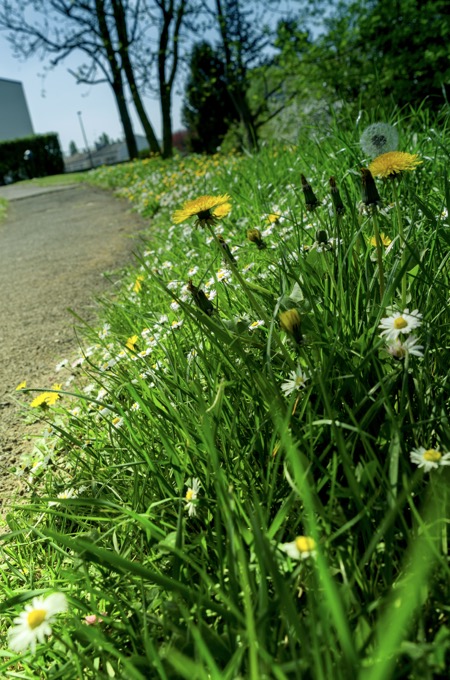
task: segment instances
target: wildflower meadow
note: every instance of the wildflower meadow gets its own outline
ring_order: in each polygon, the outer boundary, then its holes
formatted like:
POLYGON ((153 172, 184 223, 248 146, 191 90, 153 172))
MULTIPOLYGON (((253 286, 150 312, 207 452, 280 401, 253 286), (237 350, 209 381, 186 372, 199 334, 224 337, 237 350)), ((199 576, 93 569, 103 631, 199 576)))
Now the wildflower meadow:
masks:
POLYGON ((16 394, 30 418, 42 419, 42 433, 16 471, 28 501, 11 507, 0 536, 1 637, 0 678, 58 679, 244 679, 385 680, 389 678, 445 678, 450 654, 448 533, 448 485, 450 472, 449 377, 450 205, 448 111, 432 122, 420 111, 385 116, 365 111, 356 119, 339 114, 325 127, 300 129, 298 145, 267 141, 258 153, 149 159, 91 171, 86 179, 125 198, 148 222, 148 230, 135 241, 135 260, 111 295, 103 300, 97 326, 88 327, 80 321, 80 354, 60 359, 57 385, 21 384, 16 394))

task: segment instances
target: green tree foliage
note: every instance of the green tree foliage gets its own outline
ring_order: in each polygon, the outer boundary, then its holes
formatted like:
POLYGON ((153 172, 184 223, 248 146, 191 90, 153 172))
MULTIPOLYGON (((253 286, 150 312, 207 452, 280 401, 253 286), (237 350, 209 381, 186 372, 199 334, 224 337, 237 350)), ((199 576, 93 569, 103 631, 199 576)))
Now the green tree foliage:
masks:
POLYGON ((399 106, 411 105, 416 106, 424 101, 428 107, 438 108, 447 100, 450 90, 450 12, 447 0, 358 0, 341 3, 334 14, 326 23, 326 32, 316 40, 309 57, 319 67, 331 94, 351 102, 360 99, 364 104, 389 102, 399 106))
POLYGON ((78 148, 76 144, 72 139, 69 144, 69 155, 72 156, 78 153, 78 148))
POLYGON ((194 152, 214 153, 220 144, 230 125, 237 117, 236 111, 227 89, 224 77, 225 73, 224 64, 208 42, 200 42, 193 47, 190 59, 190 73, 185 92, 185 102, 182 113, 183 122, 189 132, 189 145, 194 152))
POLYGON ((368 9, 358 14, 360 50, 367 46, 368 52, 367 56, 377 73, 383 96, 392 96, 399 105, 417 104, 427 97, 430 106, 441 106, 450 93, 450 8, 447 0, 399 0, 395 2, 384 0, 373 1, 363 3, 368 9))

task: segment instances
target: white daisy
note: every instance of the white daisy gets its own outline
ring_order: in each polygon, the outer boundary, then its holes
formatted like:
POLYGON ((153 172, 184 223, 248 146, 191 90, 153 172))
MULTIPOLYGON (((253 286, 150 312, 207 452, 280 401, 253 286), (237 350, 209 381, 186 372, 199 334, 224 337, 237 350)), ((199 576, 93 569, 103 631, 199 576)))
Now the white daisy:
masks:
POLYGON ((423 447, 417 447, 410 452, 410 461, 417 464, 419 468, 424 468, 424 472, 428 472, 441 466, 450 466, 450 453, 443 454, 439 451, 434 449, 426 449, 423 447))
POLYGON ((171 324, 171 329, 174 330, 178 329, 179 328, 183 325, 183 320, 175 321, 174 319, 171 324))
POLYGON ((68 359, 64 359, 58 363, 55 368, 56 373, 57 372, 60 372, 62 369, 68 365, 68 359))
POLYGON ((391 316, 381 319, 379 326, 381 330, 380 336, 385 336, 387 340, 394 340, 398 338, 399 334, 407 334, 416 328, 420 327, 422 320, 422 314, 416 309, 410 313, 408 308, 401 312, 394 312, 391 316))
POLYGON ((411 335, 403 341, 398 338, 389 341, 387 347, 387 351, 395 358, 400 360, 405 358, 408 355, 413 355, 419 357, 423 357, 423 351, 424 347, 418 344, 419 342, 418 337, 411 335))
MULTIPOLYGON (((71 488, 65 490, 59 493, 58 492, 57 498, 60 500, 65 500, 73 498, 77 498, 78 494, 76 490, 75 489, 71 487, 71 488)), ((51 506, 59 505, 59 501, 49 501, 48 504, 51 508, 51 506)))
POLYGON ((306 536, 298 536, 295 540, 289 543, 282 544, 278 545, 280 549, 293 559, 299 560, 303 560, 309 557, 314 557, 316 553, 316 544, 313 538, 306 536))
POLYGON ((34 653, 36 646, 36 642, 43 643, 45 637, 51 635, 52 630, 51 626, 56 615, 66 611, 68 606, 67 599, 63 593, 53 593, 45 598, 41 597, 33 598, 31 604, 26 605, 24 610, 19 616, 14 619, 14 626, 8 631, 9 641, 9 648, 17 652, 21 652, 29 648, 34 653))
POLYGON ((98 336, 101 339, 105 339, 109 334, 110 328, 110 324, 106 323, 102 326, 104 327, 99 331, 98 336))
POLYGON ((196 502, 199 492, 201 484, 199 479, 193 476, 192 480, 188 479, 186 483, 188 487, 185 497, 186 505, 186 509, 190 517, 196 516, 197 512, 196 506, 196 502))
POLYGON ((222 268, 220 269, 219 269, 216 275, 218 281, 225 282, 229 281, 230 280, 232 276, 232 272, 227 269, 223 268, 222 268))
POLYGON ((304 372, 299 365, 295 370, 290 373, 289 379, 282 383, 281 388, 286 397, 290 395, 297 390, 299 390, 305 387, 305 383, 310 377, 304 372))
POLYGON ((259 320, 252 322, 248 327, 250 331, 252 331, 264 325, 265 324, 264 320, 259 320))

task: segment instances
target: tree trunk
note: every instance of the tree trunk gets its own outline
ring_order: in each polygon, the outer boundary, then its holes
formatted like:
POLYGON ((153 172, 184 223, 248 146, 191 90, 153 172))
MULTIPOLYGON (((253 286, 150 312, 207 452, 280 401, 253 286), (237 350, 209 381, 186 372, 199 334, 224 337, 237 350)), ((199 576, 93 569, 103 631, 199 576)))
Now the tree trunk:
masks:
POLYGON ((124 132, 129 158, 133 159, 138 157, 138 150, 126 101, 123 84, 121 70, 113 46, 106 19, 104 0, 95 0, 95 5, 100 33, 105 50, 107 54, 112 76, 112 81, 111 85, 115 96, 124 132))
POLYGON ((167 90, 161 93, 161 110, 162 120, 163 142, 163 157, 168 158, 172 157, 173 153, 172 125, 171 110, 171 95, 167 90))
POLYGON ((128 52, 129 43, 125 12, 123 6, 122 0, 113 0, 113 9, 119 43, 119 51, 122 61, 122 65, 131 93, 135 107, 145 133, 149 146, 151 152, 161 154, 161 149, 154 131, 143 105, 134 76, 134 72, 128 52))
POLYGON ((114 93, 125 137, 128 153, 131 160, 138 157, 138 150, 130 116, 129 114, 121 78, 119 71, 119 81, 113 80, 112 87, 114 93))
POLYGON ((216 14, 219 27, 224 55, 225 79, 230 98, 235 108, 245 132, 249 150, 258 150, 258 137, 254 119, 249 106, 245 90, 245 70, 242 63, 238 64, 233 63, 233 59, 230 44, 231 40, 228 32, 227 19, 223 11, 221 0, 216 0, 216 14))

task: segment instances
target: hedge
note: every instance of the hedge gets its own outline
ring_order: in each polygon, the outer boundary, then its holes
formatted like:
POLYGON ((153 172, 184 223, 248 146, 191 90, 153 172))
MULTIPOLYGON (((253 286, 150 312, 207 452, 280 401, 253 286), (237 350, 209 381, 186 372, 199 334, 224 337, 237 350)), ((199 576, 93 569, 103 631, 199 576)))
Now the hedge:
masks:
POLYGON ((0 184, 6 184, 24 179, 30 179, 34 177, 40 177, 64 172, 64 166, 62 154, 58 138, 54 132, 46 135, 36 135, 24 138, 2 142, 0 142, 0 184))

